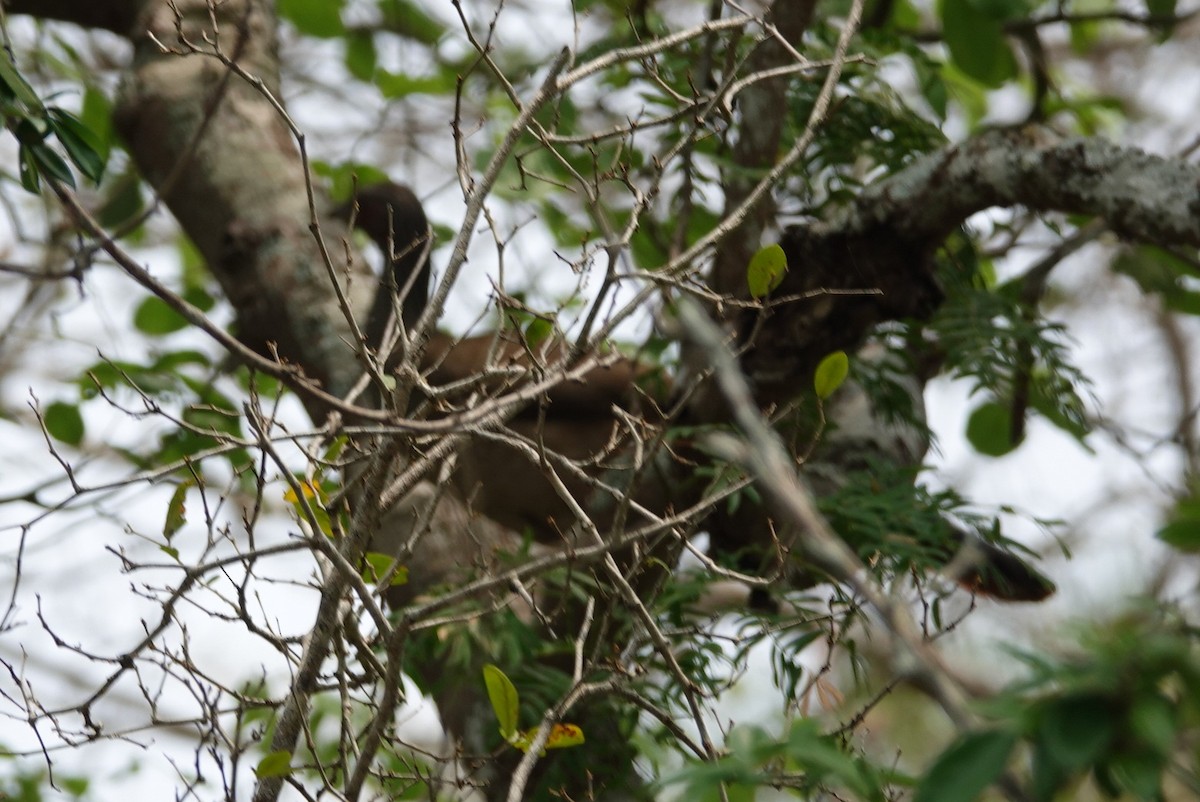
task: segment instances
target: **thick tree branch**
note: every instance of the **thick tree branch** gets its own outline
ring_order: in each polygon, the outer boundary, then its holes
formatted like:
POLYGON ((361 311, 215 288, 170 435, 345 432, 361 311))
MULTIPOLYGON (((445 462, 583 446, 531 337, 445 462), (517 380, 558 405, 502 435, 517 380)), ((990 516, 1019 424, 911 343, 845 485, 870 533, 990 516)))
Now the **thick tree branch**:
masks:
POLYGON ((778 402, 794 396, 820 359, 833 350, 853 350, 874 325, 885 320, 928 317, 942 301, 933 256, 946 237, 973 214, 997 206, 1023 206, 1036 211, 1089 215, 1105 219, 1109 228, 1127 239, 1167 246, 1200 246, 1200 166, 1097 139, 1063 139, 1046 127, 994 130, 916 160, 912 165, 865 190, 854 202, 821 221, 787 230, 782 240, 791 268, 776 294, 789 295, 834 289, 878 290, 878 295, 818 295, 798 308, 775 309, 764 321, 749 313, 743 321, 743 336, 756 332, 755 341, 742 361, 763 403, 778 402))

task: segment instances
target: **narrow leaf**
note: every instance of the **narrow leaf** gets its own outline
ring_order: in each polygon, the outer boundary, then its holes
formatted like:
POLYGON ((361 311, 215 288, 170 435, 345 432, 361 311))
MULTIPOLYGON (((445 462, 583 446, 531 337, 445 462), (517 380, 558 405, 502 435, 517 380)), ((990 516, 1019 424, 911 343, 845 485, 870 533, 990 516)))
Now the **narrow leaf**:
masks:
POLYGON ((176 487, 169 502, 163 530, 164 537, 169 541, 186 523, 186 499, 187 493, 193 482, 189 480, 181 483, 176 487))
POLYGON ((500 725, 500 733, 506 740, 513 741, 518 735, 517 730, 519 698, 515 687, 503 671, 493 664, 486 664, 483 668, 484 679, 489 699, 500 725))
POLYGON ((56 107, 48 107, 47 116, 51 128, 73 162, 86 177, 94 183, 100 183, 106 163, 99 152, 98 137, 85 127, 82 122, 67 112, 56 107))

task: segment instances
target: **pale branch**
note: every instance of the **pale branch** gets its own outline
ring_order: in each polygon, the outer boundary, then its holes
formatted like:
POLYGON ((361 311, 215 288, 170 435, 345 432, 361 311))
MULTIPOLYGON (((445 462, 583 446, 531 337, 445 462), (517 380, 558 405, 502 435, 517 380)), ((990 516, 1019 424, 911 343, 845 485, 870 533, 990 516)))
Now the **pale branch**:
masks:
POLYGON ((808 377, 821 358, 835 350, 854 350, 875 325, 886 320, 927 319, 944 300, 934 257, 941 244, 973 214, 995 207, 1023 206, 1035 212, 1079 214, 1102 218, 1109 229, 1127 239, 1164 246, 1200 247, 1200 167, 1179 159, 1165 158, 1100 139, 1063 138, 1044 126, 990 130, 966 141, 914 159, 913 164, 867 188, 851 202, 818 221, 788 228, 781 241, 791 268, 775 293, 799 294, 816 290, 873 289, 878 294, 855 297, 822 296, 788 314, 743 313, 743 335, 756 334, 741 362, 762 404, 776 403, 794 397, 799 377, 808 377))
POLYGON ((814 228, 819 234, 840 230, 843 235, 884 227, 911 241, 938 241, 973 214, 992 207, 1023 206, 1035 211, 1090 215, 1104 218, 1112 230, 1128 239, 1155 244, 1200 246, 1200 165, 1160 156, 1098 138, 1063 138, 1046 126, 1027 126, 1016 129, 994 129, 938 152, 918 158, 912 165, 867 189, 843 213, 814 228))

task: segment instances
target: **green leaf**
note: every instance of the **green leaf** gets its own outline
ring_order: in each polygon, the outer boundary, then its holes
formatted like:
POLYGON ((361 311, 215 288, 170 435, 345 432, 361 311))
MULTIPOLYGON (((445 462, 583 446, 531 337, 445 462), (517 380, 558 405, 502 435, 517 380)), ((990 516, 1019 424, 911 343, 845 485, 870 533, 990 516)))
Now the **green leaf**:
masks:
POLYGON ((104 93, 93 87, 88 87, 84 93, 79 116, 79 120, 92 136, 98 152, 102 160, 107 164, 115 138, 112 119, 112 103, 104 93))
POLYGON ((186 499, 188 491, 194 483, 191 479, 178 484, 169 502, 163 529, 163 535, 168 541, 186 524, 186 499))
POLYGON ((1157 537, 1177 549, 1187 552, 1195 552, 1200 551, 1200 498, 1194 497, 1188 497, 1180 500, 1172 513, 1170 522, 1157 532, 1157 537))
POLYGON ((761 249, 751 258, 747 272, 747 281, 751 296, 757 299, 764 297, 779 285, 788 269, 787 259, 785 253, 779 244, 774 244, 761 249))
MULTIPOLYGON (((21 185, 26 191, 36 194, 40 189, 40 179, 37 162, 29 147, 23 144, 19 150, 19 178, 21 185)), ((5 60, 0 55, 0 61, 5 60)))
POLYGON ((85 426, 77 405, 59 401, 52 403, 48 406, 43 414, 43 419, 47 430, 52 437, 70 445, 77 446, 82 442, 85 434, 85 426))
POLYGON ((987 402, 973 411, 968 420, 966 431, 967 439, 979 453, 994 457, 1004 456, 1014 450, 1018 444, 1012 443, 1011 411, 1005 406, 996 402, 987 402))
POLYGON ((488 696, 500 726, 500 733, 508 742, 517 737, 519 698, 515 687, 503 671, 493 664, 487 664, 482 668, 488 696))
POLYGON ((437 44, 444 31, 444 26, 433 17, 424 12, 420 5, 404 0, 380 0, 378 6, 384 17, 383 27, 392 32, 427 45, 437 44))
POLYGON ((1117 720, 1106 698, 1092 694, 1079 694, 1055 700, 1044 707, 1038 730, 1038 737, 1055 763, 1068 770, 1079 770, 1091 765, 1101 758, 1116 736, 1117 720))
POLYGON ((342 0, 278 0, 277 7, 278 15, 290 22, 302 33, 321 38, 332 38, 340 36, 345 32, 340 13, 343 4, 342 0))
POLYGON ((19 73, 6 52, 0 55, 0 80, 18 102, 30 110, 36 110, 41 108, 41 102, 33 88, 19 73))
MULTIPOLYGON (((394 557, 385 553, 373 552, 367 552, 364 557, 367 567, 363 577, 366 582, 377 582, 385 576, 396 561, 394 557)), ((389 587, 402 585, 408 583, 408 567, 399 565, 396 570, 391 576, 389 583, 389 587)))
POLYGON ((996 730, 966 734, 941 755, 921 781, 912 802, 969 802, 977 798, 1003 772, 1017 739, 1012 733, 996 730))
POLYGON ((1015 76, 1015 62, 1011 51, 1005 39, 1002 24, 999 20, 981 11, 968 0, 942 0, 940 7, 943 29, 943 37, 954 63, 963 73, 989 87, 997 87, 1015 76))
POLYGON ((849 361, 845 352, 840 350, 831 353, 822 359, 817 368, 814 375, 814 389, 818 397, 823 400, 828 399, 843 383, 848 376, 849 368, 849 361))
POLYGON ((1171 546, 1181 551, 1192 553, 1200 552, 1200 520, 1180 520, 1167 524, 1156 533, 1156 537, 1171 546))
POLYGON ((1168 699, 1157 691, 1138 698, 1130 714, 1130 729, 1138 739, 1161 755, 1168 756, 1174 748, 1177 730, 1177 708, 1168 699))
POLYGON ((188 326, 188 322, 177 312, 156 296, 149 296, 135 310, 133 321, 135 328, 144 333, 156 336, 160 336, 182 330, 188 326))
POLYGON ((389 99, 396 99, 416 94, 444 94, 452 87, 452 83, 446 75, 417 76, 385 70, 378 70, 374 78, 374 82, 382 94, 389 99))
POLYGON ((1137 752, 1117 755, 1108 765, 1113 780, 1135 798, 1149 802, 1159 802, 1163 799, 1162 792, 1162 775, 1165 767, 1164 762, 1159 756, 1137 752))
POLYGON ((72 188, 76 186, 74 178, 69 166, 56 152, 43 142, 28 147, 40 174, 65 184, 72 188))
POLYGON ((370 81, 375 73, 377 62, 377 55, 373 35, 369 32, 349 31, 346 36, 345 64, 352 75, 362 81, 370 81))
POLYGON ((140 180, 132 171, 128 171, 107 183, 103 203, 96 212, 97 220, 106 228, 116 228, 135 218, 144 208, 140 180))
POLYGON ((292 770, 290 763, 291 753, 285 750, 279 750, 266 755, 257 765, 254 770, 255 775, 261 779, 273 777, 288 776, 292 770))
POLYGON ((98 137, 71 114, 57 107, 47 107, 47 114, 50 127, 66 151, 71 160, 89 180, 98 184, 102 178, 105 167, 105 161, 99 151, 98 137))

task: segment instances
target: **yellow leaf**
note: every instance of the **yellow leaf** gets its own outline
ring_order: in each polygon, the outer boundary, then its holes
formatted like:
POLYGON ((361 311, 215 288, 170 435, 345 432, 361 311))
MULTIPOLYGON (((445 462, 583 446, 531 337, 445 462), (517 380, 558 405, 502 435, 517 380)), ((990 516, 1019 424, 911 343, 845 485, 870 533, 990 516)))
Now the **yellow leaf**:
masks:
MULTIPOLYGON (((322 498, 321 489, 311 480, 305 480, 300 486, 303 497, 307 499, 322 498)), ((283 495, 284 500, 289 503, 295 504, 299 502, 299 498, 296 493, 293 487, 289 486, 283 495)))

